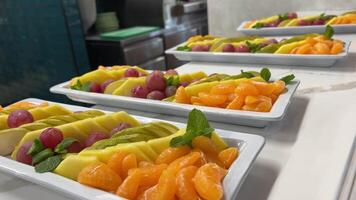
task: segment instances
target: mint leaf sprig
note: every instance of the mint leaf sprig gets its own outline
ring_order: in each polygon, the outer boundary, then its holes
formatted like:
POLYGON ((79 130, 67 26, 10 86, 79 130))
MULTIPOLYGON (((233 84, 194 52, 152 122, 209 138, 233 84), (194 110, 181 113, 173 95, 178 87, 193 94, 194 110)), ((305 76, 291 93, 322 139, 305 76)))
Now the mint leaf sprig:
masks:
POLYGON ((285 82, 285 84, 290 84, 293 79, 294 81, 295 75, 294 74, 290 74, 290 75, 285 76, 280 79, 281 80, 285 82))
POLYGON ((210 138, 214 130, 210 125, 206 117, 203 113, 203 112, 197 109, 194 109, 189 113, 187 126, 186 130, 186 132, 184 135, 175 137, 171 139, 170 144, 171 147, 176 147, 183 146, 185 145, 192 146, 192 142, 195 137, 201 136, 205 136, 210 138))
POLYGON ((88 91, 86 92, 90 91, 90 88, 91 82, 87 82, 83 84, 79 79, 78 79, 76 83, 74 85, 70 86, 70 89, 84 91, 88 91))
POLYGON ((328 38, 328 39, 332 39, 332 38, 334 34, 334 29, 329 25, 327 25, 324 33, 324 36, 328 38))

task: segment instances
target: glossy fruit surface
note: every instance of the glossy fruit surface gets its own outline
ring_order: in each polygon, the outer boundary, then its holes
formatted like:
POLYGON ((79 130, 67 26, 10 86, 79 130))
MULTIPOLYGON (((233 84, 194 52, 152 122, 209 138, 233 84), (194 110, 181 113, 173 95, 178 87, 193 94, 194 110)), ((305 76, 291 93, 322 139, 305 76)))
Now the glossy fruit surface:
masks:
POLYGON ((223 48, 223 52, 234 52, 235 51, 235 47, 233 45, 229 44, 225 44, 225 46, 223 48))
POLYGON ((102 93, 103 91, 101 89, 101 85, 97 83, 93 82, 94 83, 91 83, 89 92, 90 91, 91 92, 98 93, 102 93))
POLYGON ((73 143, 68 147, 67 151, 68 149, 68 153, 78 153, 84 149, 85 147, 86 146, 82 143, 78 141, 77 141, 73 143))
POLYGON ((163 76, 162 72, 158 71, 155 71, 153 72, 147 76, 146 81, 146 85, 149 91, 159 90, 160 91, 164 91, 164 90, 166 87, 166 81, 164 77, 163 76))
POLYGON ((115 127, 111 130, 110 134, 111 136, 125 129, 133 127, 128 123, 123 122, 121 123, 120 123, 115 127))
POLYGON ((63 134, 59 129, 53 128, 47 128, 40 134, 39 138, 41 142, 45 147, 53 149, 63 140, 63 134))
POLYGON ((177 91, 177 87, 175 86, 168 86, 167 88, 166 86, 165 92, 165 96, 168 97, 175 95, 176 91, 177 91))
POLYGON ((115 81, 111 79, 104 81, 101 85, 101 92, 104 92, 107 86, 113 82, 115 81))
POLYGON ((92 146, 95 142, 105 139, 109 138, 109 136, 107 134, 99 132, 93 132, 95 133, 91 133, 87 138, 85 141, 85 146, 88 147, 92 146))
POLYGON ((250 50, 248 46, 244 45, 240 45, 236 47, 235 48, 235 52, 243 53, 247 53, 251 51, 250 50))
POLYGON ((149 89, 148 91, 147 87, 143 86, 137 86, 133 88, 131 92, 131 96, 133 97, 142 98, 146 98, 148 93, 149 93, 149 89))
POLYGON ((32 157, 31 155, 27 155, 27 154, 33 143, 34 142, 30 141, 24 144, 20 147, 16 157, 16 160, 22 163, 26 164, 31 165, 32 161, 32 157))
POLYGON ((176 177, 177 189, 176 195, 181 199, 194 200, 199 200, 200 198, 195 189, 193 179, 198 169, 196 166, 190 166, 182 169, 178 172, 176 177))
POLYGON ((166 98, 166 96, 164 92, 157 90, 153 90, 155 91, 151 91, 150 94, 149 92, 146 98, 149 99, 157 100, 161 100, 165 98, 166 98))
POLYGON ((169 164, 175 160, 181 157, 190 153, 190 148, 186 146, 181 146, 183 147, 170 147, 166 149, 161 153, 160 153, 156 159, 156 164, 169 164))
POLYGON ((232 164, 236 159, 238 157, 239 153, 238 149, 234 147, 230 147, 220 152, 218 156, 220 161, 222 162, 225 168, 225 169, 229 169, 232 164))
POLYGON ((128 68, 124 73, 124 77, 139 77, 139 73, 136 69, 130 68, 128 68))
POLYGON ((178 72, 177 71, 173 69, 170 69, 166 71, 165 74, 168 75, 178 75, 178 72))
POLYGON ((10 113, 7 120, 8 127, 13 128, 15 128, 21 126, 21 125, 34 122, 34 119, 32 115, 29 111, 25 110, 15 110, 10 113))

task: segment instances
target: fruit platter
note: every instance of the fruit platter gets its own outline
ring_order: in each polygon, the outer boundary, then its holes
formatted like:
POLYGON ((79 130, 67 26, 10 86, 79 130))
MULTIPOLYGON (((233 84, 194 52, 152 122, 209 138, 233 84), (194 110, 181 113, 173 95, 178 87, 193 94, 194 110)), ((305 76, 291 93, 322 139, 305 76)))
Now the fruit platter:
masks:
POLYGON ((326 30, 323 34, 311 33, 282 39, 254 36, 226 37, 216 37, 209 35, 199 35, 189 38, 186 42, 166 51, 167 54, 173 54, 178 60, 192 61, 215 62, 225 62, 251 64, 268 64, 302 66, 312 66, 323 67, 332 66, 337 60, 345 58, 348 52, 349 42, 342 41, 333 38, 334 31, 331 26, 327 26, 326 30))
POLYGON ((288 75, 275 80, 271 80, 271 73, 268 68, 264 68, 259 71, 243 71, 242 69, 240 74, 230 75, 218 73, 208 75, 201 71, 184 74, 180 74, 174 70, 149 72, 136 66, 117 66, 107 67, 99 66, 98 69, 75 78, 68 82, 62 83, 51 88, 51 92, 66 95, 72 100, 89 103, 117 107, 182 116, 186 117, 192 108, 198 108, 204 112, 210 120, 262 127, 266 125, 271 121, 278 121, 282 118, 300 81, 292 80, 295 78, 293 74, 288 75))
POLYGON ((304 15, 300 13, 292 12, 283 13, 276 15, 250 21, 243 22, 238 28, 237 30, 245 34, 250 35, 290 35, 311 33, 313 32, 322 33, 325 29, 328 24, 334 28, 336 33, 356 33, 356 11, 349 11, 347 12, 314 12, 309 15, 304 15))
POLYGON ((1 149, 0 164, 0 171, 8 173, 56 191, 71 198, 96 200, 103 199, 153 199, 157 200, 182 199, 235 199, 239 189, 254 161, 264 144, 264 138, 260 136, 214 129, 209 123, 205 115, 199 109, 194 109, 189 113, 186 124, 155 120, 148 118, 130 115, 124 111, 110 112, 51 102, 47 102, 37 99, 27 99, 19 103, 3 108, 0 113, 6 122, 6 127, 2 126, 0 138, 14 144, 5 149, 1 149))

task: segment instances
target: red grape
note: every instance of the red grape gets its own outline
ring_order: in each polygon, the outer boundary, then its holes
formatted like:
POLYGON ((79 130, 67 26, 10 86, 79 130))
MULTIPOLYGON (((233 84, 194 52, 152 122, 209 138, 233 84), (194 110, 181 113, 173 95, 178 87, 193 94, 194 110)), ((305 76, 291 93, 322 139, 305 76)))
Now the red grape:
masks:
POLYGON ((180 85, 181 86, 185 87, 189 85, 191 83, 185 82, 181 82, 180 85))
POLYGON ((15 110, 10 113, 7 120, 8 127, 13 128, 15 128, 21 126, 21 125, 34 122, 34 119, 32 115, 29 111, 25 110, 15 110))
POLYGON ((146 75, 146 74, 142 72, 139 72, 139 77, 147 76, 146 75))
POLYGON ((204 51, 205 48, 201 45, 197 45, 192 47, 192 51, 204 51))
POLYGON ((90 92, 98 93, 102 93, 103 91, 101 89, 101 85, 97 83, 93 82, 92 84, 91 82, 90 88, 90 92))
POLYGON ((133 88, 131 92, 131 96, 133 97, 142 98, 146 98, 146 97, 149 92, 150 91, 146 88, 148 87, 142 86, 137 86, 133 88))
POLYGON ((85 141, 85 145, 86 147, 90 147, 92 145, 96 142, 100 140, 107 139, 110 137, 107 134, 99 132, 94 132, 90 134, 85 141))
POLYGON ((263 47, 267 46, 271 44, 275 44, 279 42, 275 39, 270 39, 261 43, 260 44, 261 47, 263 47))
POLYGON ((53 149, 63 140, 63 136, 62 131, 56 128, 47 128, 40 134, 39 138, 41 142, 45 147, 53 149))
POLYGON ((164 78, 162 73, 158 71, 155 71, 153 72, 147 76, 146 80, 146 84, 149 91, 158 90, 163 92, 166 87, 166 82, 165 78, 164 78))
POLYGON ((20 147, 16 156, 16 160, 22 163, 26 164, 31 165, 32 161, 32 157, 31 155, 27 155, 27 153, 31 147, 33 143, 34 142, 30 141, 24 144, 20 147))
POLYGON ((278 20, 271 22, 265 25, 265 27, 277 27, 279 25, 280 21, 278 20))
POLYGON ((202 48, 202 51, 204 51, 208 52, 210 50, 211 46, 209 45, 204 45, 200 48, 202 48))
POLYGON ((224 52, 234 52, 235 51, 235 47, 231 44, 226 44, 225 46, 224 44, 223 51, 224 52))
POLYGON ((165 91, 165 95, 168 97, 175 95, 177 88, 176 86, 170 86, 166 87, 165 91))
POLYGON ((160 100, 164 99, 166 97, 164 93, 161 91, 156 90, 151 92, 147 95, 147 99, 160 100))
POLYGON ((129 68, 125 71, 124 76, 125 77, 138 77, 139 76, 139 72, 135 69, 131 68, 129 68))
POLYGON ((313 25, 324 25, 325 23, 326 22, 322 19, 317 19, 313 21, 312 24, 313 25))
POLYGON ((297 13, 293 12, 289 12, 291 13, 288 13, 288 17, 289 19, 293 19, 298 17, 297 13))
POLYGON ((101 85, 101 92, 104 92, 107 86, 113 82, 115 81, 111 79, 104 81, 101 85))
POLYGON ((298 23, 299 26, 307 26, 311 25, 311 22, 307 20, 300 20, 298 23))
POLYGON ((165 74, 168 75, 178 75, 178 72, 177 71, 173 69, 170 69, 166 71, 165 74))
POLYGON ((240 45, 235 48, 235 52, 244 53, 250 52, 250 50, 248 46, 246 45, 240 45))
POLYGON ((120 131, 124 130, 125 129, 133 127, 129 124, 124 122, 122 123, 121 123, 117 126, 111 130, 110 134, 111 136, 119 132, 120 131))
POLYGON ((69 154, 70 153, 77 153, 84 149, 85 148, 84 144, 78 141, 73 142, 70 146, 69 146, 67 150, 69 154))

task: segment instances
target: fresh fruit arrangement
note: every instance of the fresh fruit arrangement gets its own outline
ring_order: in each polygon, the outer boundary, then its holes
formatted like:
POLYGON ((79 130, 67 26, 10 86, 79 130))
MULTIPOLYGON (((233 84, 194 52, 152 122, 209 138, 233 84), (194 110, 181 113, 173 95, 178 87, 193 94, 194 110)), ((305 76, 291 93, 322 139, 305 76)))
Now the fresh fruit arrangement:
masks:
POLYGON ((187 128, 180 129, 169 123, 157 121, 143 124, 124 112, 119 112, 107 114, 92 110, 51 117, 24 125, 32 125, 34 130, 27 131, 22 138, 11 155, 13 159, 25 164, 34 166, 34 170, 39 173, 52 172, 91 187, 106 191, 128 199, 222 199, 224 192, 222 183, 223 179, 239 155, 239 149, 235 147, 230 147, 216 134, 204 115, 201 111, 194 109, 189 113, 187 128), (40 123, 46 124, 40 129, 40 123), (92 114, 97 116, 86 117, 92 114), (35 127, 34 123, 39 123, 35 127))
POLYGON ((161 100, 174 95, 178 87, 182 85, 186 86, 195 81, 208 76, 203 72, 199 72, 188 74, 183 74, 179 75, 175 70, 169 70, 164 73, 160 71, 154 71, 150 73, 138 67, 116 66, 103 69, 106 67, 99 67, 99 69, 88 73, 78 78, 73 79, 71 82, 71 89, 92 92, 131 97, 151 99, 156 100, 161 100), (108 76, 111 74, 109 73, 116 75, 114 79, 114 75, 108 76))
POLYGON ((258 37, 246 36, 234 38, 218 38, 206 40, 204 36, 195 36, 191 38, 192 40, 188 40, 185 45, 177 48, 178 51, 197 52, 214 52, 237 53, 253 53, 288 54, 304 54, 331 55, 342 53, 344 50, 344 42, 332 38, 334 32, 331 26, 327 26, 326 30, 324 34, 310 34, 302 35, 280 40, 258 37))
POLYGON ((352 24, 356 24, 356 11, 350 11, 352 12, 347 12, 340 15, 327 15, 324 13, 319 14, 319 15, 299 17, 296 12, 291 12, 272 16, 265 18, 248 22, 244 26, 244 28, 252 29, 253 28, 259 29, 262 28, 285 27, 305 26, 326 25, 352 24))
POLYGON ((286 89, 286 84, 290 83, 290 81, 294 79, 294 75, 289 75, 273 82, 269 82, 271 74, 267 68, 263 68, 260 73, 254 72, 243 72, 236 77, 228 77, 221 79, 217 78, 213 78, 212 81, 203 81, 199 84, 193 84, 186 87, 179 87, 173 100, 175 102, 179 103, 213 107, 229 109, 262 112, 269 112, 277 99, 286 89))

